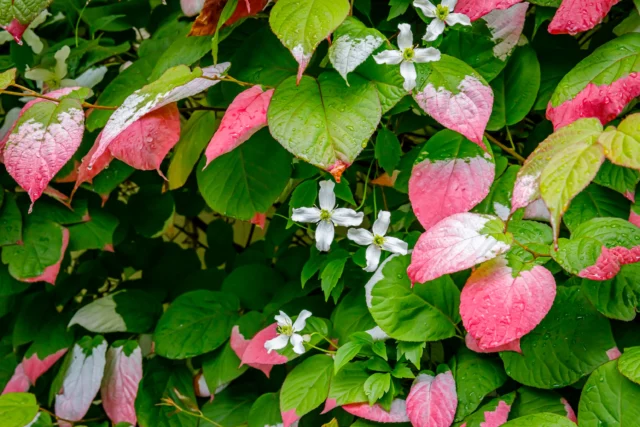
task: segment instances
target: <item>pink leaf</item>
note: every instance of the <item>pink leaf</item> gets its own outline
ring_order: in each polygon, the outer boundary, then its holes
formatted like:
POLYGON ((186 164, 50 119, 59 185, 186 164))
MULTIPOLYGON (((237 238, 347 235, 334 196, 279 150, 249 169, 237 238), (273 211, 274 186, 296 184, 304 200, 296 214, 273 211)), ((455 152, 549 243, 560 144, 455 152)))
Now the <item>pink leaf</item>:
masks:
POLYGON ((548 28, 549 33, 554 34, 569 34, 573 35, 591 29, 596 25, 600 23, 610 10, 620 0, 563 0, 548 28))
POLYGON ((136 345, 134 349, 127 356, 125 347, 128 343, 117 348, 111 347, 107 353, 105 369, 101 387, 101 395, 104 409, 108 417, 114 424, 123 423, 128 423, 135 426, 137 421, 134 405, 138 390, 139 384, 142 378, 142 357, 140 347, 136 345))
POLYGON ((640 95, 640 73, 634 72, 607 85, 598 86, 591 82, 572 99, 567 100, 555 108, 549 102, 546 114, 548 119, 552 121, 556 130, 569 124, 581 118, 596 118, 605 124, 616 118, 623 110, 627 104, 640 95))
POLYGON ((283 420, 283 427, 292 427, 297 426, 297 422, 300 418, 296 413, 296 409, 292 409, 281 413, 281 416, 283 420))
POLYGON ((250 221, 252 225, 253 224, 256 225, 262 229, 264 229, 266 222, 266 213, 255 213, 255 214, 250 221))
POLYGON ((482 17, 491 32, 493 42, 496 43, 493 49, 494 56, 504 61, 506 61, 517 45, 520 39, 524 26, 529 3, 525 3, 527 2, 514 5, 505 10, 495 10, 482 17))
POLYGON ((92 183, 94 177, 96 176, 108 166, 113 159, 111 152, 107 150, 100 156, 97 158, 92 167, 89 167, 89 162, 98 148, 102 135, 102 131, 96 139, 95 143, 87 154, 83 158, 80 166, 78 172, 72 195, 73 195, 83 182, 87 182, 92 183))
POLYGON ((444 219, 421 235, 412 254, 412 260, 407 272, 412 283, 424 283, 446 274, 464 270, 475 265, 493 258, 507 251, 510 247, 505 236, 498 233, 489 232, 489 228, 493 230, 503 226, 502 221, 493 216, 470 213, 459 213, 444 219))
POLYGON ((482 157, 469 158, 455 158, 432 161, 427 159, 414 166, 409 181, 409 197, 415 214, 423 227, 427 230, 443 219, 453 214, 467 212, 479 203, 487 196, 495 175, 495 164, 482 157))
POLYGON ((20 279, 21 281, 31 283, 42 281, 55 285, 56 278, 59 272, 62 261, 69 242, 69 231, 67 228, 61 227, 62 233, 62 243, 61 247, 60 256, 56 263, 50 266, 46 267, 41 275, 35 277, 20 279))
POLYGON ((371 406, 367 403, 355 403, 342 406, 342 409, 351 414, 364 419, 376 422, 385 423, 395 423, 410 422, 409 418, 407 414, 407 401, 400 399, 394 399, 391 404, 390 412, 386 411, 378 404, 371 406))
POLYGON ((263 127, 267 125, 267 110, 275 89, 264 91, 261 86, 257 85, 244 91, 237 96, 229 106, 222 119, 220 125, 207 147, 205 153, 207 160, 206 165, 219 156, 229 152, 247 140, 254 134, 263 127))
POLYGON ((502 346, 521 338, 535 328, 550 310, 556 295, 556 285, 554 277, 546 268, 537 265, 527 271, 521 271, 514 277, 513 271, 505 258, 500 257, 482 265, 474 271, 467 281, 461 293, 460 312, 464 327, 477 342, 479 347, 484 350, 502 346))
POLYGON ((522 352, 519 339, 515 340, 504 345, 495 347, 488 349, 481 349, 478 344, 477 340, 470 335, 472 334, 466 334, 465 339, 465 343, 468 349, 477 353, 493 353, 505 351, 511 351, 516 352, 521 354, 522 352))
MULTIPOLYGON (((4 161, 7 171, 24 190, 28 193, 33 204, 42 194, 44 190, 55 175, 71 158, 81 143, 84 127, 84 113, 79 100, 66 99, 60 103, 44 100, 28 103, 21 112, 22 117, 18 119, 12 131, 8 134, 3 154, 4 161), (41 108, 42 104, 48 104, 49 108, 45 109, 41 108)), ((61 91, 55 91, 59 93, 52 93, 48 95, 56 98, 65 94, 61 91)))
POLYGON ((501 400, 498 405, 496 409, 492 411, 485 411, 484 413, 485 421, 480 424, 481 427, 497 427, 501 426, 507 422, 511 407, 512 406, 501 400))
POLYGON ((577 418, 575 413, 573 409, 569 403, 565 398, 561 398, 561 403, 564 405, 566 413, 567 418, 571 421, 575 423, 577 423, 577 418))
POLYGON ((617 275, 620 270, 620 263, 616 254, 610 251, 606 246, 602 246, 601 252, 595 264, 585 268, 578 273, 578 277, 599 281, 609 280, 610 279, 617 275))
POLYGON ((329 412, 337 407, 337 400, 332 398, 327 398, 325 402, 325 405, 321 414, 324 414, 329 412))
POLYGON ((620 351, 617 347, 613 347, 606 352, 608 357, 610 361, 618 359, 622 355, 620 351))
POLYGON ((2 28, 9 32, 14 39, 19 45, 23 45, 22 38, 23 34, 28 29, 29 23, 25 24, 21 24, 19 20, 14 18, 7 26, 2 26, 2 28))
MULTIPOLYGON (((111 154, 116 158, 139 170, 156 170, 162 175, 159 169, 162 161, 174 145, 178 142, 180 135, 180 117, 176 103, 172 103, 152 111, 133 123, 115 137, 109 147, 111 154)), ((99 161, 100 157, 95 161, 99 161)))
POLYGON ((264 346, 265 342, 274 338, 278 335, 277 330, 277 323, 273 323, 256 334, 250 341, 241 357, 242 364, 246 364, 251 366, 256 364, 263 365, 275 365, 287 363, 288 359, 286 356, 281 355, 275 351, 268 353, 264 346))
POLYGON ((434 376, 420 373, 414 381, 406 401, 407 413, 413 427, 450 427, 453 422, 458 402, 456 391, 456 385, 451 370, 434 376))
MULTIPOLYGON (((243 356, 250 344, 251 340, 246 340, 239 330, 239 326, 235 325, 232 329, 230 341, 230 345, 233 350, 241 361, 243 360, 243 356)), ((256 369, 261 370, 268 378, 273 365, 269 364, 265 364, 247 363, 247 365, 256 369)))
POLYGON ((24 371, 32 385, 35 385, 38 378, 52 367, 61 357, 65 355, 68 349, 65 348, 47 356, 42 360, 39 359, 38 355, 34 353, 31 357, 23 359, 22 364, 24 368, 24 371))
POLYGON ((494 99, 492 89, 473 76, 468 75, 462 80, 457 88, 459 92, 455 95, 444 87, 436 88, 432 83, 428 83, 423 90, 415 95, 416 101, 423 110, 444 126, 460 133, 486 150, 483 140, 483 135, 491 114, 494 99))
POLYGON ((455 8, 455 12, 465 14, 473 21, 497 9, 504 10, 523 0, 459 0, 455 8))
POLYGON ((202 9, 204 4, 204 0, 180 0, 181 8, 185 16, 190 17, 194 16, 200 13, 202 9))
POLYGON ((623 247, 615 247, 610 249, 610 252, 615 255, 621 265, 636 263, 640 261, 640 246, 637 246, 630 249, 623 247))
POLYGON ((530 204, 526 206, 523 219, 528 219, 541 221, 550 222, 550 213, 546 205, 542 199, 537 199, 530 204))
POLYGON ((9 393, 21 393, 26 392, 30 389, 30 384, 29 379, 24 370, 23 364, 21 363, 16 367, 12 376, 6 385, 2 393, 2 395, 9 393))

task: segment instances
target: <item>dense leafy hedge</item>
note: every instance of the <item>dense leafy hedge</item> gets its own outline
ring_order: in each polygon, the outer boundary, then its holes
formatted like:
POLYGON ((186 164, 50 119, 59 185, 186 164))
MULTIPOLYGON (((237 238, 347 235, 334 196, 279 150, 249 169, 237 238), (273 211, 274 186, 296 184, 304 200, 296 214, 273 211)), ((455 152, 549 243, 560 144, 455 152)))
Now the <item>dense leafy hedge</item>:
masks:
POLYGON ((635 107, 640 91, 640 2, 636 0, 443 0, 437 5, 425 0, 168 0, 9 0, 0 2, 0 88, 3 124, 0 139, 0 427, 88 426, 195 427, 340 426, 411 425, 415 427, 565 427, 633 427, 640 418, 640 329, 636 320, 640 295, 640 208, 635 189, 640 179, 640 116, 635 107))

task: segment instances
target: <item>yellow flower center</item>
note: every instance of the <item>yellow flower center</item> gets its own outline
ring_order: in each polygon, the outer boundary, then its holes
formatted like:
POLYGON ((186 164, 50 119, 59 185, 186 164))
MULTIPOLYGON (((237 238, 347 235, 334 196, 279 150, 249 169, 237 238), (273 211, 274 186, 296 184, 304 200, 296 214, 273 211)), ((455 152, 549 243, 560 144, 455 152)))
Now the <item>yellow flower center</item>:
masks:
POLYGON ((381 247, 384 243, 384 237, 379 235, 375 235, 373 240, 373 244, 379 247, 381 247))
POLYGON ((329 221, 331 217, 331 212, 327 211, 329 210, 322 209, 320 213, 320 219, 323 221, 329 221))
POLYGON ((438 20, 444 21, 447 17, 449 14, 449 8, 440 4, 441 5, 437 5, 436 10, 436 16, 438 20))
POLYGON ((406 61, 412 61, 415 55, 413 48, 409 47, 411 48, 408 48, 404 49, 403 54, 403 59, 406 61))
POLYGON ((292 325, 283 325, 277 327, 277 332, 282 335, 291 336, 293 333, 293 329, 292 325))

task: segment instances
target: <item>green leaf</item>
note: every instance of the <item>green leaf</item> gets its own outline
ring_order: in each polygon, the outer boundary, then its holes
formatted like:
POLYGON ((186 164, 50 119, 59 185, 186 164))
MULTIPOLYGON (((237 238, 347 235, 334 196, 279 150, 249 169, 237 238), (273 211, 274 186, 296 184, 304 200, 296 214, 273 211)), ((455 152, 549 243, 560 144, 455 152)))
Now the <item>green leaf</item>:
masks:
POLYGON ((16 0, 12 1, 3 1, 0 5, 0 25, 7 26, 13 18, 17 19, 21 24, 27 25, 37 17, 49 4, 51 0, 16 0))
POLYGON ((282 418, 280 414, 279 395, 278 393, 266 393, 259 397, 253 404, 249 413, 248 422, 248 427, 263 427, 267 425, 277 425, 282 423, 282 418))
POLYGON ((77 324, 92 332, 99 333, 124 332, 141 333, 147 332, 154 326, 162 311, 161 305, 151 294, 138 290, 132 289, 117 292, 98 299, 86 305, 76 312, 68 325, 70 327, 77 324))
POLYGON ((402 155, 402 150, 400 146, 400 143, 396 135, 392 132, 385 128, 381 128, 376 136, 375 155, 378 162, 387 173, 391 175, 399 163, 402 155))
POLYGON ((333 360, 325 355, 320 354, 309 357, 293 369, 287 376, 282 386, 280 394, 280 410, 282 414, 292 411, 296 418, 302 417, 320 405, 327 397, 333 370, 333 360))
POLYGON ((233 394, 233 390, 226 390, 221 393, 215 395, 215 399, 207 403, 202 407, 202 411, 205 417, 215 423, 204 420, 200 421, 199 427, 217 427, 221 425, 227 427, 235 427, 246 426, 251 408, 257 396, 250 393, 233 394))
POLYGON ((631 264, 622 266, 620 272, 612 279, 604 281, 596 281, 585 279, 582 280, 582 289, 585 295, 601 314, 609 318, 626 321, 630 321, 635 318, 638 305, 638 297, 640 294, 640 283, 637 281, 640 274, 640 264, 631 264))
POLYGON ((186 182, 206 146, 213 136, 220 122, 216 119, 216 115, 214 111, 195 111, 188 120, 181 132, 180 138, 173 151, 167 175, 170 189, 174 190, 183 186, 186 182))
POLYGON ((103 200, 107 199, 109 195, 113 191, 133 174, 134 170, 132 167, 116 159, 113 159, 108 168, 104 170, 94 178, 91 186, 91 190, 100 195, 101 195, 103 200))
POLYGON ((363 289, 356 289, 348 293, 339 303, 332 313, 331 320, 334 326, 333 335, 339 339, 339 344, 345 343, 350 335, 355 332, 369 330, 376 326, 376 325, 367 308, 363 289))
POLYGON ((401 363, 396 364, 396 365, 391 373, 395 378, 404 379, 402 378, 409 379, 415 378, 415 376, 411 370, 406 364, 402 363, 401 363))
POLYGON ((296 187, 292 193, 289 204, 291 208, 310 207, 314 205, 318 197, 318 185, 316 181, 312 180, 308 180, 301 183, 296 187))
POLYGON ((626 348, 623 354, 618 360, 618 371, 628 379, 636 383, 636 384, 640 384, 640 347, 632 347, 630 348, 626 348))
POLYGON ((108 250, 113 250, 113 235, 119 223, 118 218, 111 214, 103 210, 91 210, 90 215, 90 220, 79 224, 70 226, 69 229, 70 234, 69 247, 69 251, 75 251, 91 249, 108 250))
POLYGON ((369 404, 372 405, 382 397, 386 393, 389 391, 391 384, 391 373, 376 373, 372 375, 365 381, 364 386, 365 393, 368 398, 369 404))
POLYGON ((501 129, 505 126, 512 126, 523 120, 532 108, 536 99, 540 85, 540 66, 534 49, 526 45, 516 49, 512 57, 503 71, 491 84, 494 94, 494 105, 487 129, 493 131, 501 129))
POLYGON ((233 325, 238 317, 240 306, 236 296, 228 293, 199 290, 186 293, 178 297, 160 319, 154 333, 154 341, 156 345, 156 353, 170 359, 183 359, 199 355, 214 350, 227 340, 233 325))
POLYGON ((632 114, 627 117, 618 125, 617 129, 613 127, 607 128, 598 141, 604 148, 606 157, 613 163, 617 165, 634 169, 640 169, 640 160, 636 154, 640 148, 640 114, 632 114))
POLYGON ((264 213, 269 209, 284 189, 291 175, 291 156, 274 142, 266 129, 255 134, 246 142, 234 150, 215 159, 205 170, 201 170, 204 165, 204 158, 197 168, 198 187, 207 204, 214 210, 225 215, 244 220, 249 220, 257 213, 264 213))
POLYGON ((366 27, 362 22, 355 18, 350 16, 337 28, 333 35, 333 40, 328 53, 329 59, 336 70, 345 80, 348 84, 348 74, 354 70, 363 62, 384 42, 385 38, 378 30, 366 27))
POLYGON ((380 120, 381 114, 380 102, 373 83, 353 75, 349 88, 336 72, 326 72, 321 74, 317 80, 306 76, 296 86, 296 78, 290 77, 278 86, 271 101, 268 112, 268 121, 271 134, 288 150, 298 157, 316 166, 330 171, 351 164, 362 150, 364 145, 373 133, 380 120))
POLYGON ((547 413, 542 413, 538 414, 530 415, 510 421, 503 425, 503 427, 575 427, 576 424, 571 421, 565 416, 547 413))
POLYGON ((8 246, 3 249, 2 254, 2 262, 8 264, 10 274, 15 278, 21 280, 34 278, 42 275, 47 267, 54 265, 61 259, 61 254, 63 246, 63 227, 52 222, 33 219, 28 219, 25 224, 22 240, 23 240, 23 245, 8 246))
POLYGON ((456 355, 450 364, 455 379, 458 399, 458 404, 455 419, 457 421, 461 421, 476 410, 486 395, 492 392, 504 384, 507 378, 502 367, 499 362, 494 359, 471 352, 465 348, 461 348, 456 355))
POLYGON ((131 221, 137 233, 145 237, 153 238, 158 237, 165 233, 172 223, 175 212, 175 205, 173 195, 169 192, 162 194, 152 191, 141 191, 130 197, 127 206, 131 221))
POLYGON ((23 427, 31 422, 35 417, 38 412, 39 407, 33 394, 25 393, 10 393, 0 396, 0 417, 3 427, 23 427))
POLYGON ((598 313, 590 304, 579 287, 559 287, 554 305, 540 324, 530 333, 521 339, 522 354, 511 352, 500 352, 508 375, 517 381, 528 386, 546 389, 560 388, 574 383, 584 376, 589 374, 599 366, 609 360, 607 352, 616 347, 608 320, 598 313))
MULTIPOLYGON (((25 290, 30 287, 30 284, 19 281, 15 279, 9 274, 8 267, 0 263, 0 297, 5 297, 22 293, 25 290)), ((365 306, 365 310, 368 317, 368 313, 365 306)))
POLYGON ((3 90, 14 83, 15 83, 16 73, 17 69, 13 68, 1 73, 0 74, 0 90, 3 90))
POLYGON ((589 427, 610 426, 629 427, 636 426, 640 417, 640 406, 636 404, 640 398, 640 385, 634 383, 621 375, 617 368, 619 362, 614 360, 603 365, 593 372, 584 386, 580 401, 578 415, 580 426, 589 427))
POLYGON ((321 286, 325 296, 325 300, 326 302, 342 276, 343 272, 348 256, 341 256, 338 258, 329 260, 322 269, 320 274, 321 286))
POLYGON ((367 394, 365 392, 364 385, 370 375, 366 368, 367 362, 361 361, 348 364, 336 374, 332 379, 328 397, 330 399, 335 399, 338 406, 347 404, 364 402, 368 400, 367 394))
POLYGON ((342 367, 349 363, 353 358, 355 358, 362 348, 363 344, 355 341, 351 341, 345 344, 344 344, 337 350, 334 361, 334 373, 338 373, 342 367))
POLYGON ((455 326, 459 321, 459 291, 449 276, 445 276, 424 284, 417 284, 412 288, 406 272, 411 256, 395 256, 388 259, 382 267, 382 277, 378 279, 375 275, 366 287, 369 310, 377 324, 391 337, 403 341, 435 341, 448 338, 456 334, 455 326))
POLYGON ((620 246, 630 249, 638 245, 640 241, 640 228, 626 220, 618 218, 594 218, 582 224, 573 231, 572 238, 592 238, 597 240, 609 248, 620 246))
POLYGON ((420 369, 420 361, 422 357, 426 343, 424 342, 398 342, 397 347, 397 358, 399 361, 401 356, 404 356, 406 360, 410 361, 417 369, 420 369))
POLYGON ((172 364, 161 358, 153 358, 145 367, 144 373, 135 402, 135 406, 138 424, 142 427, 198 427, 198 418, 192 416, 178 410, 172 406, 165 406, 157 404, 164 398, 169 398, 178 404, 180 408, 192 411, 198 408, 194 394, 192 377, 186 367, 172 364))
POLYGON ((623 218, 625 219, 629 217, 630 201, 617 193, 594 184, 591 184, 581 192, 572 200, 570 205, 563 218, 565 224, 570 231, 574 231, 580 225, 594 218, 611 217, 623 218))
POLYGON ((13 245, 22 239, 22 216, 16 202, 15 195, 7 193, 4 198, 4 202, 0 208, 0 246, 9 245, 13 245))
POLYGON ((347 17, 350 8, 347 0, 318 0, 303 2, 296 0, 280 0, 273 8, 269 16, 269 21, 272 31, 291 52, 296 60, 300 65, 298 72, 300 76, 309 62, 318 44, 332 33, 347 17), (315 17, 313 20, 308 17, 315 17))
POLYGON ((386 21, 390 21, 395 18, 405 13, 411 4, 411 0, 390 0, 389 3, 390 9, 389 14, 386 21))
POLYGON ((594 180, 594 182, 600 185, 611 189, 627 197, 634 194, 637 185, 640 180, 640 172, 635 170, 618 166, 613 164, 607 160, 603 163, 594 180))
POLYGON ((568 208, 571 200, 591 182, 604 160, 603 148, 599 144, 580 143, 565 148, 555 154, 547 164, 542 172, 540 180, 540 193, 551 215, 551 221, 555 236, 558 237, 561 217, 568 208))
POLYGON ((211 48, 211 37, 207 36, 187 36, 187 31, 175 35, 173 43, 162 53, 149 76, 147 81, 154 81, 161 77, 163 73, 172 67, 184 64, 189 66, 197 62, 209 52, 211 48))
POLYGON ((31 294, 25 297, 24 301, 17 314, 13 328, 12 341, 13 346, 17 348, 21 345, 29 343, 35 339, 43 328, 57 313, 53 304, 46 293, 40 292, 35 294, 31 294))
POLYGON ((265 265, 259 264, 249 264, 237 268, 226 277, 222 285, 221 290, 237 296, 243 308, 251 310, 262 310, 274 297, 278 292, 284 281, 283 277, 274 269, 265 265))
POLYGON ((357 74, 374 83, 377 90, 383 115, 390 110, 403 98, 409 93, 403 88, 404 80, 399 71, 399 67, 390 67, 381 66, 375 62, 372 55, 355 70, 357 74))
MULTIPOLYGON (((499 178, 494 181, 486 198, 472 210, 474 212, 495 215, 504 220, 507 219, 511 210, 511 201, 515 180, 520 168, 518 165, 510 165, 506 171, 499 178)), ((512 218, 517 218, 519 215, 515 212, 512 218)))
POLYGON ((563 416, 567 416, 567 410, 565 406, 565 401, 558 393, 547 390, 542 390, 526 387, 520 387, 517 391, 517 396, 509 414, 509 419, 514 419, 543 412, 552 413, 563 416))

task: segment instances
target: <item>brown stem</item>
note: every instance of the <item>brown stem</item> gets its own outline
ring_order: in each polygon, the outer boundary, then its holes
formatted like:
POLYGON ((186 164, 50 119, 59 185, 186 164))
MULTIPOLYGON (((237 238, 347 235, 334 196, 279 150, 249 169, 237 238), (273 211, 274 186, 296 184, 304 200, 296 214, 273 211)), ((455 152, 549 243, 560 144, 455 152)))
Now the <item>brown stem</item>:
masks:
POLYGON ((549 257, 549 255, 547 254, 542 254, 538 252, 534 251, 523 244, 519 242, 514 238, 513 241, 519 246, 526 251, 530 253, 535 257, 533 258, 549 257))
MULTIPOLYGON (((29 93, 23 93, 11 91, 4 90, 0 90, 0 94, 10 95, 23 97, 24 96, 30 96, 46 100, 53 102, 59 103, 61 101, 58 99, 49 97, 38 93, 20 85, 13 84, 11 85, 26 91, 29 93)), ((88 108, 104 110, 116 110, 119 106, 101 106, 85 102, 81 103, 84 108, 88 108)))
POLYGON ((515 158, 521 163, 524 163, 526 159, 516 152, 516 151, 509 147, 505 145, 498 140, 496 138, 485 132, 485 136, 492 142, 497 145, 502 149, 513 156, 515 158))
MULTIPOLYGON (((200 76, 200 78, 213 81, 225 81, 232 82, 245 87, 250 87, 254 86, 254 84, 246 82, 240 81, 230 76, 216 77, 200 76)), ((266 87, 273 88, 270 86, 262 85, 266 87)))

